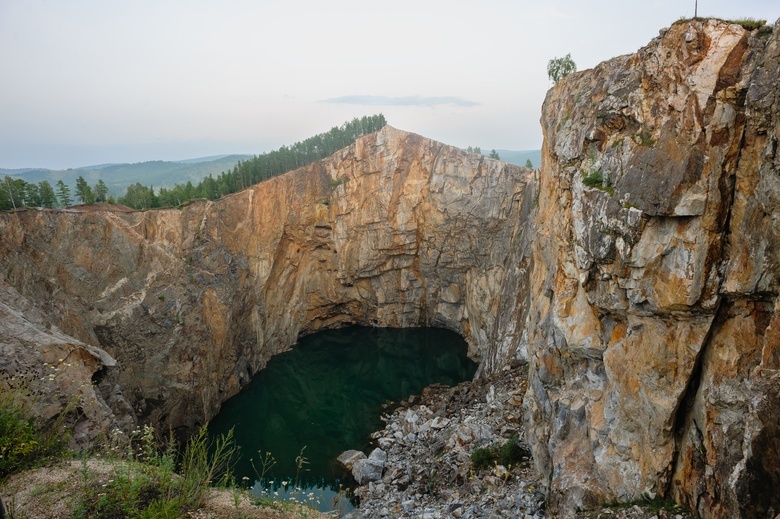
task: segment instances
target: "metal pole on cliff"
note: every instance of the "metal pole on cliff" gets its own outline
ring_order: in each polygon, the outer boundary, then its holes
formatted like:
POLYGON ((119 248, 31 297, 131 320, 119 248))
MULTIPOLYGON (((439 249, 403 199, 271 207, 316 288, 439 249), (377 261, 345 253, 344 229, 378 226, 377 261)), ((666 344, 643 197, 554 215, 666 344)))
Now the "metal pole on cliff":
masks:
POLYGON ((696 18, 698 17, 697 10, 698 4, 698 0, 695 0, 695 9, 694 18, 696 18))

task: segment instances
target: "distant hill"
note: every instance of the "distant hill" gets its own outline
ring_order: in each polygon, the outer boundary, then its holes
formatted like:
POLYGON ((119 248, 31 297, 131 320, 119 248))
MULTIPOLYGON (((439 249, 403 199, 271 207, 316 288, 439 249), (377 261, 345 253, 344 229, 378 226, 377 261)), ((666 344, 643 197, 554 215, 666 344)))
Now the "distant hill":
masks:
POLYGON ((63 170, 53 170, 37 168, 0 169, 0 177, 8 176, 21 179, 29 183, 38 183, 43 180, 47 180, 53 185, 60 179, 73 189, 77 179, 80 175, 92 186, 101 178, 108 187, 111 194, 117 196, 124 194, 128 186, 139 182, 145 186, 162 187, 172 187, 176 184, 185 184, 189 181, 195 185, 209 175, 217 177, 220 173, 230 171, 241 160, 248 160, 252 155, 220 155, 177 161, 152 161, 130 164, 103 164, 63 170))
MULTIPOLYGON (((116 197, 123 195, 129 186, 138 182, 145 186, 157 189, 164 187, 170 189, 176 185, 191 182, 196 185, 209 175, 216 178, 220 173, 231 171, 238 162, 252 159, 252 155, 218 155, 177 161, 151 161, 129 164, 125 163, 101 164, 63 170, 54 170, 35 168, 0 169, 0 178, 7 176, 21 179, 29 183, 38 183, 43 180, 48 180, 53 186, 59 179, 71 187, 73 193, 77 177, 81 176, 91 185, 95 185, 100 178, 107 184, 110 194, 116 197)), ((530 159, 535 169, 541 166, 541 150, 497 150, 502 161, 523 166, 530 159)), ((482 149, 483 154, 488 155, 491 149, 482 149)))
MULTIPOLYGON (((524 150, 520 151, 516 150, 501 150, 497 149, 496 151, 502 161, 522 166, 525 166, 527 160, 531 160, 534 168, 539 168, 541 165, 541 150, 524 150)), ((484 155, 488 155, 490 153, 491 149, 482 148, 481 150, 484 155)))

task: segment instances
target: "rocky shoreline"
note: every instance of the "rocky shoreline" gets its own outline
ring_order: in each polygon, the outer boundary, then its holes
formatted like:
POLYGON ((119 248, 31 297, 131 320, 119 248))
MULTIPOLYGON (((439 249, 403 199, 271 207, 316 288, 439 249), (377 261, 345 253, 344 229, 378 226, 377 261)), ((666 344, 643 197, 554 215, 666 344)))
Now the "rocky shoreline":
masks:
MULTIPOLYGON (((372 434, 376 447, 368 456, 358 451, 346 451, 342 457, 343 462, 363 484, 354 491, 360 506, 346 515, 346 519, 393 518, 483 518, 504 517, 538 519, 545 517, 546 494, 523 440, 524 433, 522 400, 527 387, 528 365, 514 361, 496 375, 451 387, 434 385, 397 406, 390 414, 383 416, 387 427, 372 434), (495 462, 487 468, 477 469, 472 459, 475 450, 495 448, 515 441, 523 453, 518 463, 505 466, 495 462)), ((658 503, 632 503, 576 512, 576 517, 592 519, 612 518, 679 519, 690 516, 677 508, 662 509, 658 503)))
POLYGON ((504 444, 522 437, 522 402, 527 376, 527 366, 517 364, 488 379, 463 383, 453 387, 435 385, 425 389, 421 396, 414 396, 383 418, 387 426, 372 436, 387 458, 384 464, 384 474, 380 480, 360 486, 355 492, 360 501, 359 507, 348 515, 349 519, 383 517, 403 518, 410 517, 459 517, 466 518, 489 517, 544 517, 544 495, 528 454, 514 466, 496 465, 476 471, 470 458, 475 449, 504 444))

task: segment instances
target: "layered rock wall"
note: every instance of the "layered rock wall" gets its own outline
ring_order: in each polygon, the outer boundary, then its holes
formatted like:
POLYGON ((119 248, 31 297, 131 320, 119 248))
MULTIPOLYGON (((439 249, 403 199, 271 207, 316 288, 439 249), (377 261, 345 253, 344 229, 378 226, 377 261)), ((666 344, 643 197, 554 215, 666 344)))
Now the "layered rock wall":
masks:
POLYGON ((677 23, 637 53, 605 62, 594 69, 569 76, 549 92, 541 115, 545 140, 531 284, 529 355, 531 364, 526 419, 537 467, 550 478, 551 508, 563 514, 607 501, 639 499, 643 494, 671 496, 706 517, 759 517, 780 512, 779 393, 780 311, 780 157, 777 152, 780 106, 778 29, 748 32, 740 26, 711 19, 677 23))
POLYGON ((528 305, 515 289, 528 273, 517 268, 529 259, 526 225, 530 225, 534 185, 530 171, 387 127, 322 161, 214 202, 195 202, 181 209, 123 212, 102 206, 64 211, 27 211, 0 215, 0 270, 11 285, 45 311, 54 325, 83 342, 102 347, 118 360, 120 384, 140 420, 177 427, 193 427, 207 420, 275 354, 290 348, 302 334, 349 324, 381 326, 442 326, 459 332, 468 340, 471 357, 483 360, 484 372, 502 366, 502 357, 516 353, 515 331, 502 326, 528 305))

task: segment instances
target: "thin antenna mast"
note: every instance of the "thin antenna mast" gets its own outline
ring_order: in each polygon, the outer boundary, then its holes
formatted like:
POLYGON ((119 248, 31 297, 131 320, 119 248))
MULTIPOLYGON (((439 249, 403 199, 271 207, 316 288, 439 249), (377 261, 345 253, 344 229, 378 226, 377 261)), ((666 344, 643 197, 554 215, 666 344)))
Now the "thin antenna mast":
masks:
POLYGON ((697 10, 698 4, 698 0, 695 0, 695 9, 694 18, 696 18, 698 17, 697 10))

